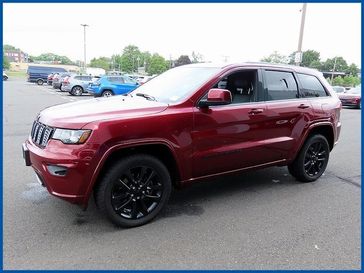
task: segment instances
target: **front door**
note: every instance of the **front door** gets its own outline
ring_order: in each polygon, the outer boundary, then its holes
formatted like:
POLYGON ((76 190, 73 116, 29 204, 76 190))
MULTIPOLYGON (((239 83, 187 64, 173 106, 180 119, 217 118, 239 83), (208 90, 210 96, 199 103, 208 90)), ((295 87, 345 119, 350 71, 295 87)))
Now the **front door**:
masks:
POLYGON ((219 106, 211 106, 208 108, 202 108, 196 107, 194 113, 194 129, 192 133, 194 148, 192 159, 192 168, 194 178, 243 168, 263 163, 270 159, 265 158, 265 141, 267 134, 265 129, 266 113, 266 104, 261 99, 262 86, 260 73, 257 69, 238 71, 223 77, 211 88, 224 88, 231 91, 233 100, 232 104, 219 106))

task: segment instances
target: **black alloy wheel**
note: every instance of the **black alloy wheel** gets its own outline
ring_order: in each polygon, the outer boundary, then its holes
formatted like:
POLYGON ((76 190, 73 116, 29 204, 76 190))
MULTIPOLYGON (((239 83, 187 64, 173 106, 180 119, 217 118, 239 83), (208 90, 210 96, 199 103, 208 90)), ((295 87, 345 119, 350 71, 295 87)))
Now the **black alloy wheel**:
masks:
POLYGON ((324 172, 327 166, 329 159, 330 147, 326 138, 323 135, 317 134, 308 138, 298 154, 296 158, 288 167, 289 172, 299 181, 304 182, 312 182, 318 179, 324 172))
POLYGON ((325 165, 325 163, 327 160, 328 153, 326 147, 325 149, 324 145, 319 141, 312 143, 307 150, 304 161, 304 169, 307 175, 313 177, 315 176, 322 171, 322 169, 325 165))
POLYGON ((132 227, 142 225, 152 220, 166 204, 169 198, 171 191, 171 181, 169 173, 165 165, 156 158, 149 155, 133 155, 119 161, 111 167, 95 190, 95 197, 96 203, 100 210, 105 213, 114 224, 124 227, 132 227))

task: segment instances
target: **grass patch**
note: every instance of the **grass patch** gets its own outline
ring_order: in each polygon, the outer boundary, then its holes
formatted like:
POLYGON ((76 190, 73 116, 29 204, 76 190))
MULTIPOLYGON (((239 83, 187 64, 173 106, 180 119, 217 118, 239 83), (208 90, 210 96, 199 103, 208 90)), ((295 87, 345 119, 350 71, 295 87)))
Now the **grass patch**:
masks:
POLYGON ((27 73, 24 71, 6 71, 6 74, 10 77, 26 78, 27 77, 27 73))

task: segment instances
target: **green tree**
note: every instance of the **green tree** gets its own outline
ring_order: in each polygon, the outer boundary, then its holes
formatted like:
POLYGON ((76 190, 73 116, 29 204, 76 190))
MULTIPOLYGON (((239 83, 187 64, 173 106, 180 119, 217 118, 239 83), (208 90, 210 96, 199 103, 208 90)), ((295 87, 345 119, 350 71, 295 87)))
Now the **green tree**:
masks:
POLYGON ((123 49, 123 53, 120 58, 120 66, 122 71, 125 72, 130 73, 136 71, 137 71, 138 65, 140 66, 142 59, 142 54, 137 46, 133 45, 128 45, 123 49))
POLYGON ((192 63, 198 63, 203 62, 203 56, 199 53, 195 53, 193 50, 192 55, 192 63))
POLYGON ((188 55, 181 55, 175 62, 175 66, 179 66, 189 64, 191 64, 191 61, 188 55))
POLYGON ((3 50, 19 50, 19 49, 11 45, 6 44, 4 45, 3 46, 3 50))
POLYGON ((151 57, 149 66, 147 71, 149 75, 159 74, 162 73, 168 69, 168 64, 166 60, 161 56, 158 54, 156 53, 151 56, 151 57))
POLYGON ((273 53, 268 56, 260 60, 263 62, 274 63, 281 64, 285 64, 289 63, 289 57, 280 54, 276 51, 273 52, 273 53))
POLYGON ((333 71, 335 65, 335 71, 338 72, 345 72, 348 68, 348 66, 346 60, 342 57, 339 56, 331 59, 327 59, 323 64, 322 70, 325 71, 333 71), (335 62, 335 58, 336 60, 336 65, 335 62))
POLYGON ((305 50, 302 55, 302 59, 301 66, 308 67, 312 67, 312 63, 314 63, 316 66, 318 61, 319 63, 320 61, 320 53, 314 50, 305 50))
POLYGON ((348 74, 353 76, 357 76, 359 72, 359 69, 353 62, 347 69, 345 72, 348 74))
POLYGON ((5 55, 4 54, 3 52, 3 69, 10 69, 10 65, 9 61, 5 55))
POLYGON ((335 85, 342 86, 344 85, 344 81, 342 77, 340 76, 333 78, 332 83, 330 84, 335 85))
POLYGON ((100 57, 98 58, 93 58, 90 62, 90 67, 93 67, 102 68, 106 70, 109 70, 111 66, 111 59, 106 57, 100 57))
POLYGON ((311 68, 319 70, 322 70, 322 66, 323 66, 321 62, 317 60, 312 62, 311 62, 309 66, 311 68))
POLYGON ((73 64, 73 63, 69 58, 65 56, 61 56, 53 53, 44 53, 38 56, 31 56, 31 59, 34 61, 41 61, 54 62, 58 62, 62 64, 73 64))

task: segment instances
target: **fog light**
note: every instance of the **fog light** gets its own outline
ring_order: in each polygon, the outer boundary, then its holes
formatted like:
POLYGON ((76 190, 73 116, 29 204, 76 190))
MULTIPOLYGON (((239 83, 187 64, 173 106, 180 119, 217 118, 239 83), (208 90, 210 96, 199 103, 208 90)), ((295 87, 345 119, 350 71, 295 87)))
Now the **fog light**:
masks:
POLYGON ((55 176, 66 176, 67 172, 68 169, 66 167, 54 165, 48 165, 47 168, 49 172, 50 173, 55 176))

